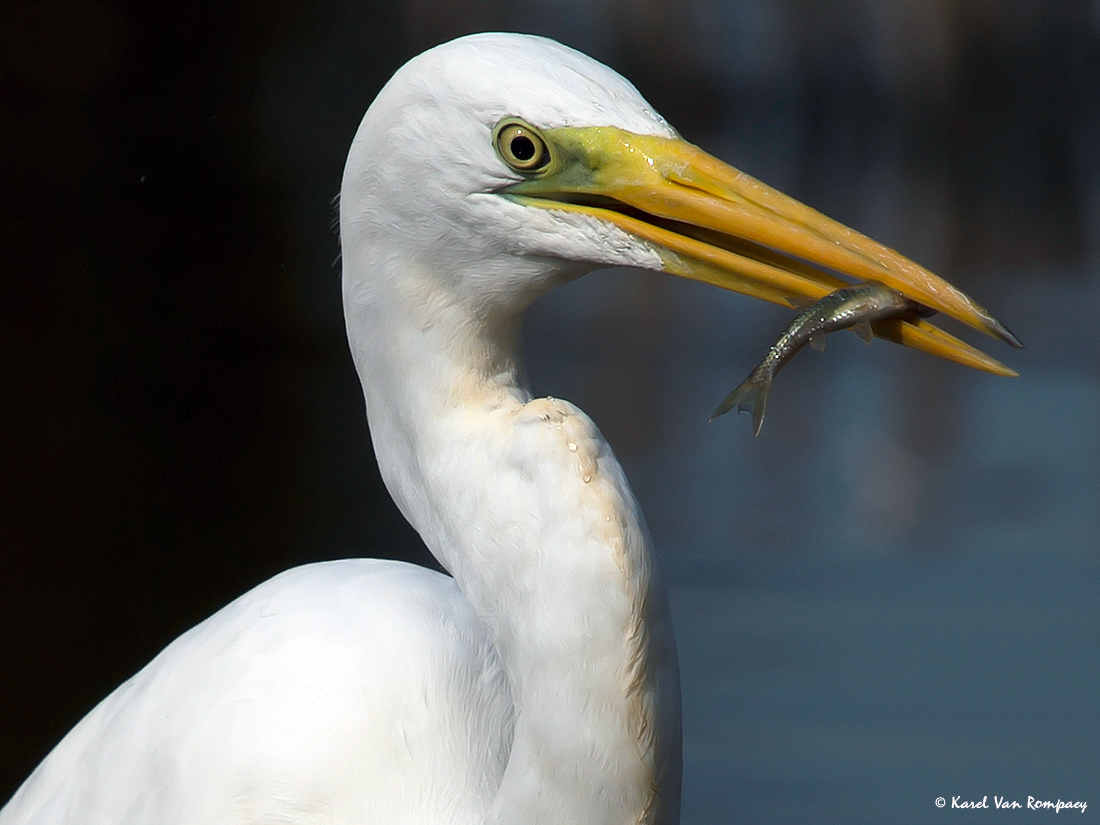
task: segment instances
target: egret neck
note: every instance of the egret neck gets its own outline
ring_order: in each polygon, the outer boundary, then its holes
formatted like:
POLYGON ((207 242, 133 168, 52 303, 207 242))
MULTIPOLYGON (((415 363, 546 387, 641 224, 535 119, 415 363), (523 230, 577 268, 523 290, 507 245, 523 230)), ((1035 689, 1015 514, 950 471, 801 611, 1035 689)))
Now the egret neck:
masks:
MULTIPOLYGON (((655 572, 645 522, 614 456, 590 420, 573 405, 551 398, 531 399, 517 350, 521 309, 534 295, 515 301, 470 303, 437 281, 399 270, 416 264, 384 255, 384 241, 370 244, 345 244, 345 309, 351 347, 363 386, 371 433, 382 476, 404 515, 461 588, 494 642, 511 685, 515 714, 514 741, 490 821, 533 823, 664 823, 676 821, 680 789, 679 687, 666 599, 655 572)), ((546 290, 574 274, 558 263, 543 281, 546 290)))

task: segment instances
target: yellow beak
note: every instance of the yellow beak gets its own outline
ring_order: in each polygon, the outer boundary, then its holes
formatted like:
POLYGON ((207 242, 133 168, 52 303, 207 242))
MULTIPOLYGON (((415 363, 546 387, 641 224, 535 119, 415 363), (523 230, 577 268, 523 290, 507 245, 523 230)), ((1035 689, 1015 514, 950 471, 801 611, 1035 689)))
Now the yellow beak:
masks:
MULTIPOLYGON (((566 127, 541 131, 550 159, 528 179, 505 190, 508 195, 533 206, 582 212, 613 224, 655 246, 667 272, 785 305, 816 301, 828 293, 851 284, 829 271, 862 282, 879 282, 928 307, 1019 347, 1020 341, 993 316, 958 289, 898 253, 796 201, 720 161, 691 144, 679 139, 638 135, 611 127, 566 127)), ((1000 375, 1017 375, 1013 370, 921 318, 875 322, 873 331, 881 337, 975 368, 1000 375)))

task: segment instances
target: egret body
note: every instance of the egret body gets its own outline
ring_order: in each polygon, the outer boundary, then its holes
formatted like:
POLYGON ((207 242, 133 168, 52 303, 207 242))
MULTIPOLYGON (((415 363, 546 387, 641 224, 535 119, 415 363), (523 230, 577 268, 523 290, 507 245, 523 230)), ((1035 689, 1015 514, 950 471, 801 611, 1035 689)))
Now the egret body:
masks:
MULTIPOLYGON (((530 396, 517 347, 520 314, 537 296, 598 266, 623 265, 670 272, 769 300, 816 299, 847 282, 825 270, 886 284, 931 307, 1005 339, 1011 335, 967 296, 896 253, 798 204, 687 144, 619 74, 576 52, 539 37, 497 34, 463 37, 406 63, 372 103, 350 148, 340 205, 345 317, 380 471, 398 506, 451 577, 395 561, 351 560, 299 567, 265 582, 178 639, 78 723, 0 812, 0 825, 245 823, 659 825, 678 822, 681 772, 679 687, 674 637, 643 518, 611 450, 587 416, 569 402, 530 396)), ((877 334, 982 369, 1006 374, 1007 368, 922 320, 883 322, 877 334)))

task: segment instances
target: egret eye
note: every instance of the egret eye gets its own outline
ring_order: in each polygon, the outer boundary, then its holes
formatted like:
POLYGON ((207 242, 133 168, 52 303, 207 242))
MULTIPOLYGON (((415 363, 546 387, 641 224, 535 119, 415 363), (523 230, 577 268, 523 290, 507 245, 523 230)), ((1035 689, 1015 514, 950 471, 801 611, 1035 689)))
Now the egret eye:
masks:
POLYGON ((510 119, 500 123, 495 129, 495 145, 502 159, 515 170, 523 172, 531 172, 539 169, 548 164, 550 157, 546 143, 537 130, 522 121, 510 119))

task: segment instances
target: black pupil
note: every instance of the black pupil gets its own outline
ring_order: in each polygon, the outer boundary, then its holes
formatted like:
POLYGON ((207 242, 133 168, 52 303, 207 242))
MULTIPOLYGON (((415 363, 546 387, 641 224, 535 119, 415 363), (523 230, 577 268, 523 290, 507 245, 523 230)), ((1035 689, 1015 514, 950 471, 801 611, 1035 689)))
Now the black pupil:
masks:
POLYGON ((533 159, 536 153, 536 148, 534 143, 529 137, 522 135, 517 135, 511 141, 510 147, 513 155, 517 160, 525 162, 533 159))

